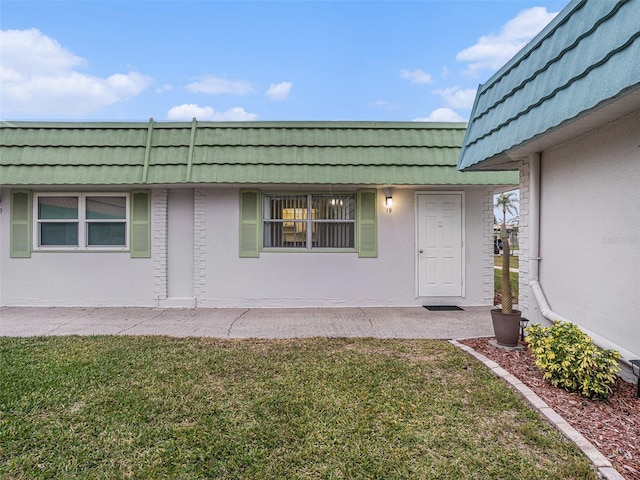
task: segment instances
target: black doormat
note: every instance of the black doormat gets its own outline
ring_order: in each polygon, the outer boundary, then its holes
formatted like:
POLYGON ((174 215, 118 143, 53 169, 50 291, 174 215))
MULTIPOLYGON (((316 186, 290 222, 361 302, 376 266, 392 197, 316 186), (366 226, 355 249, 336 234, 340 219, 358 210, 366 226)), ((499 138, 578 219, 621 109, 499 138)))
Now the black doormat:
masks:
POLYGON ((427 310, 432 311, 463 311, 465 310, 457 306, 437 305, 439 306, 424 306, 427 310))

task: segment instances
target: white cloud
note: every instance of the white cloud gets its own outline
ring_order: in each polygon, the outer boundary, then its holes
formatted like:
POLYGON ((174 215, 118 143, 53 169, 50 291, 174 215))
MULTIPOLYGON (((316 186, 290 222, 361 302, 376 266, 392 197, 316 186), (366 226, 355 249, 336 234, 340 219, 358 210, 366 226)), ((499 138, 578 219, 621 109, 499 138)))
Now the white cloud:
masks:
POLYGON ((391 102, 384 100, 377 100, 369 103, 369 107, 378 108, 389 110, 395 110, 401 107, 399 105, 397 102, 391 102))
POLYGON ((257 114, 246 112, 242 107, 236 107, 223 112, 217 112, 210 106, 201 107, 195 104, 183 104, 174 107, 169 110, 167 114, 167 119, 177 121, 189 121, 195 118, 204 121, 253 121, 258 119, 257 114))
POLYGON ((86 66, 86 60, 73 54, 59 44, 36 29, 28 30, 8 30, 0 31, 0 42, 2 46, 0 53, 0 95, 2 99, 2 117, 12 114, 30 114, 34 115, 64 117, 85 115, 106 106, 137 96, 151 84, 152 78, 133 71, 125 74, 116 73, 106 78, 102 78, 78 72, 77 68, 86 66))
POLYGON ((290 82, 282 82, 278 84, 271 84, 269 88, 265 94, 269 99, 276 101, 281 101, 287 99, 291 91, 293 84, 290 82))
POLYGON ((455 86, 450 88, 435 90, 434 93, 439 94, 445 101, 447 105, 452 108, 458 108, 471 109, 475 100, 476 90, 475 88, 469 89, 463 89, 457 86, 455 86))
POLYGON ((416 122, 463 122, 467 120, 454 111, 448 108, 440 108, 435 110, 427 117, 419 117, 413 120, 416 122))
POLYGON ((135 96, 141 93, 149 83, 149 78, 136 72, 131 72, 128 74, 116 74, 109 76, 106 80, 107 86, 114 92, 118 92, 119 95, 129 97, 135 96))
POLYGON ((44 35, 36 28, 27 30, 0 30, 0 38, 2 45, 2 65, 14 70, 25 76, 40 75, 59 75, 67 73, 77 67, 86 66, 86 60, 73 54, 63 47, 56 41, 44 35))
POLYGON ((165 84, 155 89, 156 93, 164 93, 170 91, 174 89, 173 85, 167 84, 165 84))
POLYGON ((189 84, 186 88, 192 92, 196 93, 217 94, 231 94, 241 96, 256 92, 254 88, 249 82, 241 80, 233 81, 218 77, 212 76, 206 76, 196 82, 189 84))
POLYGON ((400 73, 401 78, 408 80, 413 84, 425 84, 434 83, 431 75, 419 69, 410 71, 412 70, 403 69, 400 73))
POLYGON ((476 44, 458 53, 456 59, 462 62, 470 62, 468 67, 464 72, 469 75, 473 75, 482 70, 497 70, 512 57, 536 35, 556 16, 558 12, 547 12, 546 7, 534 7, 519 12, 517 16, 502 26, 498 34, 491 34, 481 37, 476 44))
POLYGON ((208 119, 214 114, 214 109, 211 107, 200 107, 195 104, 181 104, 183 105, 176 106, 170 109, 167 114, 167 119, 179 121, 184 120, 189 120, 196 118, 203 120, 208 119))

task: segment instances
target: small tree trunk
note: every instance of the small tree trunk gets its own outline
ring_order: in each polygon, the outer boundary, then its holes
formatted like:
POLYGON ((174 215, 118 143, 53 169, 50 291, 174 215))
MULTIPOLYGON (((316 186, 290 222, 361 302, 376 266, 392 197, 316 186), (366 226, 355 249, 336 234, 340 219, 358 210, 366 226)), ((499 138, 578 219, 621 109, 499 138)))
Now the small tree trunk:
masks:
POLYGON ((513 309, 512 304, 512 291, 510 281, 510 250, 505 221, 501 228, 501 234, 503 251, 502 260, 502 276, 501 274, 502 282, 502 312, 508 314, 512 313, 513 309))

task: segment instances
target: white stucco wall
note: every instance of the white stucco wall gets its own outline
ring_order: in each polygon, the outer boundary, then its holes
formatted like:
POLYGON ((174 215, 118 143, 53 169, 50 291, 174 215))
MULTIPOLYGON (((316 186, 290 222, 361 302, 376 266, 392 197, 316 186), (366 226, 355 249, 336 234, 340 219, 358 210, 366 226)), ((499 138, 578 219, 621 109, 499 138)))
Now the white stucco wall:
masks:
POLYGON ((30 258, 9 258, 10 194, 5 189, 0 216, 0 305, 65 306, 258 307, 327 306, 398 306, 431 304, 490 305, 493 299, 492 229, 493 212, 491 191, 488 187, 393 189, 394 204, 392 213, 386 213, 383 205, 384 195, 379 191, 378 228, 378 258, 359 258, 357 253, 261 252, 259 258, 239 258, 239 188, 200 186, 196 188, 175 190, 159 188, 152 190, 152 259, 131 258, 129 252, 33 252, 30 258), (463 297, 416 298, 416 192, 464 192, 465 280, 463 297))
MULTIPOLYGON (((0 268, 0 305, 5 306, 154 306, 153 264, 151 259, 131 259, 128 252, 119 253, 73 253, 33 252, 30 258, 9 258, 8 249, 3 248, 1 253, 0 268)), ((5 223, 3 214, 2 245, 8 245, 7 233, 9 229, 5 223)))
POLYGON ((168 245, 167 258, 168 279, 167 284, 167 298, 185 302, 190 305, 194 294, 193 290, 194 234, 194 201, 193 189, 186 190, 170 190, 168 196, 168 220, 167 241, 168 245))
MULTIPOLYGON (((638 313, 638 301, 640 297, 640 142, 640 112, 542 153, 541 159, 540 226, 540 283, 552 310, 621 347, 640 356, 640 317, 638 313)), ((521 290, 524 294, 525 315, 535 320, 539 318, 538 307, 534 298, 528 295, 528 289, 521 290)), ((526 162, 521 170, 525 188, 529 186, 526 181, 528 169, 526 162)), ((521 262, 521 280, 525 283, 528 266, 521 262)), ((528 232, 523 239, 526 245, 528 232)))
MULTIPOLYGON (((239 190, 201 189, 206 199, 206 290, 198 302, 198 306, 219 307, 267 307, 354 306, 448 304, 471 305, 490 304, 493 295, 488 296, 485 281, 489 274, 490 240, 483 239, 485 230, 490 232, 491 224, 484 210, 490 209, 491 196, 486 189, 466 189, 465 226, 467 241, 466 256, 466 297, 430 298, 416 298, 415 191, 411 189, 394 189, 392 213, 386 213, 383 204, 384 195, 378 194, 378 258, 359 258, 357 253, 273 252, 261 252, 259 258, 239 258, 238 253, 239 190)), ((461 191, 453 187, 450 191, 461 191)))
POLYGON ((30 258, 11 258, 9 249, 10 241, 10 189, 3 187, 0 220, 0 305, 5 306, 155 306, 154 267, 153 259, 139 258, 132 259, 129 252, 55 252, 33 251, 30 258))
POLYGON ((539 313, 529 287, 530 274, 530 270, 532 262, 530 258, 532 254, 530 238, 531 237, 530 208, 531 189, 530 182, 530 161, 523 161, 520 166, 519 173, 520 182, 519 187, 519 228, 518 235, 519 257, 519 296, 518 309, 522 311, 523 317, 535 322, 540 323, 544 322, 543 318, 539 313))

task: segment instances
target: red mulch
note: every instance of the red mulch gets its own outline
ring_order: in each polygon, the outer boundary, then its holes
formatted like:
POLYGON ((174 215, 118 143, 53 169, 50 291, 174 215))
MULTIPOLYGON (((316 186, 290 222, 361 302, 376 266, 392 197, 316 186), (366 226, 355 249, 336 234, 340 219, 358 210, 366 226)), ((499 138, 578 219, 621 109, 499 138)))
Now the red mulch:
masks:
POLYGON ((531 389, 544 401, 593 444, 606 456, 621 475, 630 480, 640 480, 640 400, 637 396, 637 386, 618 379, 610 396, 606 401, 591 400, 576 393, 571 393, 553 386, 542 378, 542 374, 535 365, 529 350, 505 351, 494 347, 488 344, 488 338, 479 338, 459 341, 499 364, 531 389))

